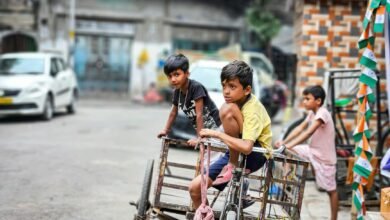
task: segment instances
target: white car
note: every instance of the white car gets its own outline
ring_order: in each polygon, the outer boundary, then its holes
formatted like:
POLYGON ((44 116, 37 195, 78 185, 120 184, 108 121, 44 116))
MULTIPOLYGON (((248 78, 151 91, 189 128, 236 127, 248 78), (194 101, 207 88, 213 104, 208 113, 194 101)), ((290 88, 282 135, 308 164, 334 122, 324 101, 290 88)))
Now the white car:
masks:
POLYGON ((43 119, 48 120, 52 118, 55 111, 61 108, 66 108, 68 113, 75 113, 75 102, 78 95, 77 82, 75 74, 72 69, 67 66, 61 56, 55 54, 34 52, 32 53, 13 53, 5 54, 0 56, 0 116, 9 115, 41 115, 43 119))

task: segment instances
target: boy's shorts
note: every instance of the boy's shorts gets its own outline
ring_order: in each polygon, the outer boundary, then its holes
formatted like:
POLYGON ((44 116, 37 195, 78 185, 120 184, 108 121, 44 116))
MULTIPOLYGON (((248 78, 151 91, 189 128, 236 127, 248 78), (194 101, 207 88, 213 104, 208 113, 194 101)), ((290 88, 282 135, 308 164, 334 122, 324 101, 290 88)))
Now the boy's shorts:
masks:
MULTIPOLYGON (((246 167, 246 169, 249 169, 251 173, 255 172, 261 168, 267 160, 265 156, 261 153, 255 152, 253 152, 247 156, 246 167)), ((214 181, 221 172, 224 167, 228 164, 230 155, 228 150, 223 156, 219 158, 210 165, 209 172, 209 178, 213 180, 214 181)), ((219 185, 215 186, 212 186, 218 190, 223 191, 223 190, 226 186, 228 183, 219 185)), ((260 147, 259 145, 255 145, 254 147, 260 147)))
POLYGON ((315 171, 315 175, 316 183, 319 187, 327 191, 328 192, 336 190, 336 165, 329 164, 325 164, 321 162, 317 159, 311 154, 309 145, 305 144, 301 144, 303 145, 298 145, 292 149, 294 151, 301 156, 309 160, 311 163, 315 171))

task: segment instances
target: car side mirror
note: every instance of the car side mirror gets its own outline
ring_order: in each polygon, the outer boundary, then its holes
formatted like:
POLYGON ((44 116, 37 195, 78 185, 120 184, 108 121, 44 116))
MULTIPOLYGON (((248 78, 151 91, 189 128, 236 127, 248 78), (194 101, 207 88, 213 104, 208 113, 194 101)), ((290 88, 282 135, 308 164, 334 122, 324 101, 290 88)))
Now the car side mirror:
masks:
POLYGON ((50 71, 50 75, 54 78, 56 77, 57 73, 58 72, 52 71, 50 71))

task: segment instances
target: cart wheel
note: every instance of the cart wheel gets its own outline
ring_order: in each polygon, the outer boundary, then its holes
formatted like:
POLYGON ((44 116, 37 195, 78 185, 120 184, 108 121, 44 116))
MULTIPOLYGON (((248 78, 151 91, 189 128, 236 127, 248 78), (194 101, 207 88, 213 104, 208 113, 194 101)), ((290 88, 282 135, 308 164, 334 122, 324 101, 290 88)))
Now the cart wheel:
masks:
POLYGON ((153 166, 154 160, 149 160, 147 164, 147 165, 144 178, 143 185, 142 189, 141 196, 138 202, 138 209, 137 209, 139 218, 140 217, 144 217, 146 214, 146 212, 150 206, 149 197, 150 190, 151 186, 153 170, 153 166))
POLYGON ((227 213, 226 220, 236 220, 237 214, 235 211, 230 211, 227 213))

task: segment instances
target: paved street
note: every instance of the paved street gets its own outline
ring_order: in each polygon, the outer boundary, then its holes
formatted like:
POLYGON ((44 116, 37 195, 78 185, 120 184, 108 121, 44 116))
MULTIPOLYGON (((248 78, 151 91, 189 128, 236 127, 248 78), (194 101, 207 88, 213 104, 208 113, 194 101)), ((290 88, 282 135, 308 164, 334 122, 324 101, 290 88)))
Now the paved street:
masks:
POLYGON ((73 116, 62 114, 56 117, 50 122, 43 122, 38 119, 1 119, 0 127, 0 219, 38 219, 42 220, 63 219, 130 219, 135 210, 127 204, 132 199, 136 199, 139 195, 147 159, 158 156, 160 144, 155 135, 164 124, 169 107, 154 107, 142 108, 122 102, 93 102, 89 101, 81 105, 78 113, 73 116))
MULTIPOLYGON (((129 200, 135 200, 139 197, 147 159, 158 157, 160 149, 160 142, 155 136, 165 123, 169 109, 169 105, 144 107, 122 101, 93 101, 87 100, 80 104, 77 115, 60 114, 49 122, 43 122, 35 118, 22 118, 0 119, 0 220, 12 220, 27 219, 33 220, 72 219, 99 220, 116 219, 131 219, 136 209, 128 205, 129 200)), ((317 192, 313 182, 308 182, 305 194, 305 199, 302 212, 303 219, 326 219, 329 214, 329 207, 326 194, 317 192)), ((183 159, 186 155, 195 153, 189 150, 173 149, 174 159, 183 159)), ((340 213, 340 219, 349 219, 348 208, 344 208, 340 213)), ((274 125, 274 132, 280 132, 280 126, 274 125)))

